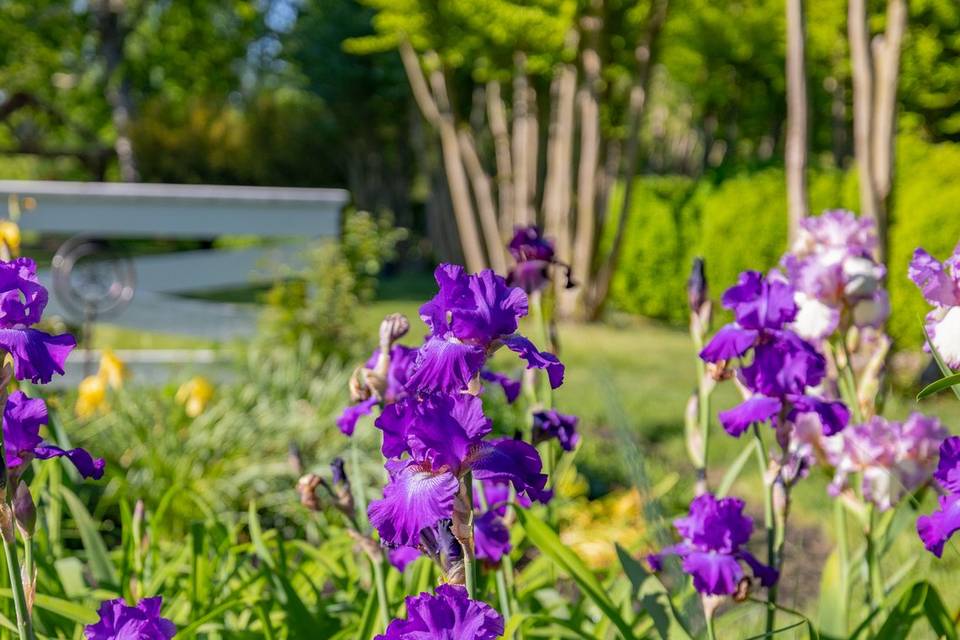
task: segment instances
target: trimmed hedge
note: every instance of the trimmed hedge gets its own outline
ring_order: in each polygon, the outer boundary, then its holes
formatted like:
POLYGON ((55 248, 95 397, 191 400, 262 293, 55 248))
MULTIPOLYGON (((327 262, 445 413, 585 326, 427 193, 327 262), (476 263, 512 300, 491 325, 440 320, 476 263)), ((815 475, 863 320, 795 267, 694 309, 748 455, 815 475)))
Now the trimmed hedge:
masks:
MULTIPOLYGON (((734 176, 719 183, 682 177, 639 177, 632 193, 632 222, 625 235, 620 266, 611 286, 611 305, 624 311, 683 325, 687 318, 685 283, 693 256, 705 256, 712 297, 716 298, 746 269, 766 270, 776 265, 786 246, 786 196, 783 169, 773 168, 734 176)), ((917 346, 923 341, 916 321, 928 308, 905 274, 914 247, 923 246, 939 257, 946 257, 960 238, 960 144, 929 144, 910 136, 901 136, 898 149, 895 217, 890 228, 889 285, 893 313, 888 330, 901 346, 917 346)), ((822 171, 810 173, 811 210, 818 211, 833 208, 858 209, 856 172, 822 171)), ((617 191, 611 201, 613 212, 618 211, 622 190, 617 191)))

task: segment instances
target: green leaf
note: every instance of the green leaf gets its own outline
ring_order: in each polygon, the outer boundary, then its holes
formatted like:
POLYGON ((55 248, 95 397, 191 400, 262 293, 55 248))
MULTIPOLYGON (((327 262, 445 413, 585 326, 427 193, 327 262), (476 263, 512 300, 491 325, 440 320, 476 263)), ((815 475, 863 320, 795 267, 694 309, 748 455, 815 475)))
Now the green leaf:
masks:
POLYGON ((107 548, 99 532, 98 527, 81 501, 72 491, 65 486, 61 486, 60 492, 69 509, 78 528, 91 570, 97 581, 111 585, 116 585, 118 580, 116 569, 108 553, 107 548))
POLYGON ((227 611, 233 609, 247 608, 250 606, 247 600, 241 599, 226 602, 214 608, 182 629, 178 630, 176 636, 178 640, 184 640, 196 634, 199 629, 205 624, 218 619, 227 611))
POLYGON ((624 640, 632 640, 634 637, 631 626, 622 618, 618 609, 609 598, 604 588, 596 577, 570 548, 562 542, 554 531, 545 524, 524 510, 518 508, 515 512, 530 541, 543 553, 548 556, 566 573, 574 580, 583 592, 617 628, 624 640))
POLYGON ((950 387, 954 387, 956 385, 960 385, 960 373, 954 373, 938 380, 926 386, 918 393, 917 398, 918 401, 933 395, 950 387))
POLYGON ((732 486, 739 476, 757 444, 756 440, 751 440, 749 443, 741 452, 733 462, 723 477, 720 484, 717 489, 716 496, 719 498, 725 497, 732 486))
POLYGON ((636 598, 642 588, 644 583, 650 576, 641 563, 631 556, 618 542, 615 546, 617 555, 625 574, 629 580, 632 588, 632 597, 636 598))
MULTIPOLYGON (((34 603, 36 607, 59 615, 79 624, 93 624, 98 620, 98 616, 95 611, 82 605, 66 600, 38 593, 36 594, 34 603)), ((0 590, 0 597, 12 599, 12 591, 6 587, 0 590)))
POLYGON ((677 611, 670 599, 669 594, 660 580, 654 576, 653 579, 645 581, 640 591, 640 603, 652 620, 658 633, 663 640, 691 640, 691 635, 681 622, 677 611))
POLYGON ((903 594, 881 627, 874 639, 879 640, 892 640, 910 637, 910 632, 915 623, 922 618, 926 619, 936 636, 953 640, 957 640, 957 631, 950 614, 946 609, 941 598, 933 586, 924 580, 914 584, 903 594))
MULTIPOLYGON (((925 324, 921 321, 921 327, 927 345, 933 357, 945 379, 954 375, 954 372, 947 365, 932 342, 930 337, 926 330, 925 324)), ((958 399, 960 399, 960 389, 951 384, 950 387, 958 399)), ((926 388, 920 392, 921 394, 928 389, 926 388)), ((918 400, 921 398, 918 393, 918 400)))
POLYGON ((842 569, 840 556, 836 548, 830 555, 824 565, 820 584, 819 605, 818 609, 820 630, 829 636, 839 638, 847 636, 847 613, 848 593, 843 593, 841 573, 842 569))

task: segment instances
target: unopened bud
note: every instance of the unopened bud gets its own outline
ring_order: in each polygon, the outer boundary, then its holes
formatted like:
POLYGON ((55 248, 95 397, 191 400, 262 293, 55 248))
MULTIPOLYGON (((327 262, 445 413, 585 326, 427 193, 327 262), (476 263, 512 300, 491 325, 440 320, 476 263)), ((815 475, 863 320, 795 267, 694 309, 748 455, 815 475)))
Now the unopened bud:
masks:
POLYGON ((453 584, 465 584, 465 574, 463 558, 463 547, 454 535, 452 530, 453 522, 449 519, 443 519, 432 527, 422 529, 420 535, 420 543, 419 548, 424 555, 431 558, 439 567, 446 582, 453 584))
POLYGON ((288 449, 288 461, 295 475, 300 475, 303 473, 303 461, 300 449, 296 442, 290 442, 288 449))
POLYGON ((32 538, 35 532, 37 515, 36 508, 27 484, 21 481, 17 487, 14 502, 14 513, 18 527, 24 539, 32 538))
POLYGON ((388 352, 394 343, 405 335, 406 335, 410 328, 410 323, 405 315, 398 313, 393 313, 385 317, 380 326, 379 333, 381 350, 388 352))
POLYGON ((300 503, 312 511, 318 511, 320 507, 319 500, 316 493, 316 489, 321 485, 322 480, 318 475, 310 473, 305 475, 300 478, 297 484, 296 489, 300 497, 300 503))
POLYGON ((348 476, 346 475, 344 460, 338 457, 331 462, 333 493, 337 508, 350 517, 355 516, 355 505, 348 476))
POLYGON ((707 301, 709 293, 707 279, 705 269, 705 260, 701 257, 695 257, 687 283, 687 292, 689 305, 692 312, 698 313, 703 304, 707 301))

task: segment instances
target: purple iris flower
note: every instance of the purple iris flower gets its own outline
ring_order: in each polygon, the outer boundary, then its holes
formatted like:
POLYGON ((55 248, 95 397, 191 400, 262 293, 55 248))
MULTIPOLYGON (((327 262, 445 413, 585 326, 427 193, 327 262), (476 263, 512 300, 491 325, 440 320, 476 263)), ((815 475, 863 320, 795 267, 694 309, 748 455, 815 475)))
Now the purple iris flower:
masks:
POLYGON ((476 557, 492 564, 498 564, 504 555, 508 554, 512 549, 509 530, 503 520, 492 510, 484 513, 474 519, 474 533, 476 557))
MULTIPOLYGON (((505 514, 511 499, 511 486, 509 482, 503 481, 485 480, 474 485, 474 505, 480 505, 485 504, 492 511, 502 518, 505 514)), ((512 501, 521 507, 528 508, 533 504, 529 496, 521 494, 513 496, 512 501)), ((543 498, 542 502, 548 502, 552 497, 552 492, 546 491, 539 497, 543 498)))
POLYGON ((879 327, 890 312, 887 292, 881 286, 886 269, 873 258, 878 245, 875 223, 871 218, 858 218, 851 211, 833 210, 803 220, 796 240, 781 262, 796 293, 798 313, 792 328, 805 339, 816 340, 826 338, 838 328, 842 319, 858 327, 879 327))
MULTIPOLYGON (((409 372, 418 351, 414 348, 402 345, 394 345, 390 352, 390 362, 387 375, 385 392, 382 399, 371 397, 346 407, 336 422, 337 426, 344 435, 352 436, 357 423, 360 418, 373 412, 374 407, 381 403, 390 404, 406 395, 406 386, 409 372)), ((365 368, 370 369, 374 368, 380 355, 379 347, 372 354, 365 364, 365 368)))
POLYGON ((533 414, 533 427, 532 438, 534 444, 554 438, 558 440, 563 450, 570 452, 574 450, 579 441, 579 435, 577 431, 578 417, 571 415, 562 414, 553 409, 544 411, 539 411, 533 414))
POLYGON ((2 428, 6 463, 8 468, 16 472, 26 466, 33 458, 44 459, 65 456, 71 461, 83 477, 98 479, 102 477, 105 464, 104 459, 93 459, 89 453, 81 448, 66 450, 43 441, 39 434, 40 427, 48 422, 48 414, 45 402, 41 399, 30 399, 20 390, 13 392, 8 398, 4 411, 2 428))
POLYGON ((408 618, 393 620, 383 634, 376 636, 374 640, 496 640, 504 631, 504 620, 494 609, 485 603, 469 599, 465 588, 448 584, 438 586, 434 594, 424 593, 406 598, 405 603, 408 618))
POLYGON ((387 550, 387 556, 388 560, 392 566, 402 573, 406 567, 422 556, 421 551, 417 548, 406 546, 395 547, 387 550))
POLYGON ((520 287, 529 294, 543 289, 550 281, 550 272, 555 265, 564 269, 568 288, 573 286, 570 276, 570 267, 556 259, 554 244, 543 236, 539 227, 534 225, 523 227, 517 227, 513 237, 508 245, 508 249, 517 264, 510 272, 507 279, 508 284, 520 287))
POLYGON ((97 623, 85 626, 84 633, 87 640, 170 640, 176 634, 176 628, 171 621, 160 616, 162 597, 144 598, 135 606, 127 606, 122 598, 102 602, 98 611, 100 619, 97 623))
POLYGON ((550 494, 544 489, 548 477, 541 473, 542 463, 536 449, 528 443, 507 438, 483 440, 491 429, 490 421, 484 416, 480 398, 463 394, 454 395, 432 394, 420 398, 408 397, 387 407, 374 424, 383 431, 382 453, 389 459, 386 466, 390 479, 384 490, 383 499, 372 502, 368 510, 371 523, 377 528, 383 540, 390 544, 414 546, 423 529, 452 516, 455 497, 460 488, 461 478, 471 470, 475 479, 510 482, 518 494, 524 494, 543 501, 550 494), (411 457, 399 459, 405 453, 411 457))
POLYGON ((499 385, 502 389, 508 404, 512 404, 519 396, 521 389, 521 381, 500 373, 485 368, 480 371, 480 378, 485 381, 499 385))
POLYGON ((517 333, 519 319, 528 313, 528 299, 522 289, 508 286, 504 279, 489 269, 469 276, 461 266, 442 264, 434 271, 439 290, 435 297, 420 308, 420 315, 431 331, 421 346, 407 382, 408 389, 422 392, 439 391, 452 392, 464 390, 479 374, 488 356, 501 346, 505 346, 527 361, 528 368, 546 369, 552 388, 562 385, 564 367, 553 354, 539 351, 530 340, 517 333))
POLYGON ((778 580, 778 571, 762 564, 748 551, 743 548, 748 542, 753 530, 753 523, 750 517, 743 514, 744 501, 734 498, 723 498, 719 500, 710 494, 704 494, 694 499, 687 517, 677 519, 673 523, 683 539, 681 543, 665 548, 660 552, 647 557, 653 571, 661 571, 663 558, 668 555, 675 555, 682 559, 683 571, 692 576, 695 589, 700 593, 714 595, 729 595, 735 593, 744 574, 741 562, 747 565, 763 586, 772 586, 778 580))
POLYGON ((917 531, 925 547, 938 558, 942 556, 945 544, 960 528, 960 436, 951 436, 941 443, 938 467, 933 476, 948 493, 939 497, 939 509, 928 515, 921 516, 917 522, 917 531))
POLYGON ((934 307, 927 315, 925 321, 927 334, 937 351, 948 365, 954 369, 960 368, 960 245, 958 245, 951 256, 943 262, 938 261, 920 247, 915 250, 908 272, 909 277, 920 289, 925 299, 934 307))
POLYGON ((63 366, 70 352, 77 345, 75 340, 69 333, 54 336, 29 327, 39 321, 48 301, 47 291, 38 281, 36 275, 36 264, 30 258, 20 258, 7 262, 0 261, 0 346, 13 356, 15 377, 20 380, 28 379, 35 383, 48 383, 55 374, 64 374, 63 366))
POLYGON ((782 416, 792 422, 802 413, 816 413, 820 418, 825 435, 831 435, 843 429, 849 420, 849 412, 842 403, 826 401, 807 394, 806 389, 817 385, 825 378, 826 360, 812 345, 784 327, 796 317, 797 310, 792 287, 777 278, 767 278, 757 272, 741 273, 738 283, 723 294, 722 304, 734 312, 735 322, 722 327, 699 355, 707 362, 721 363, 753 353, 753 362, 740 368, 739 375, 745 386, 755 395, 734 408, 719 413, 720 422, 729 434, 738 437, 753 424, 778 420, 782 416))

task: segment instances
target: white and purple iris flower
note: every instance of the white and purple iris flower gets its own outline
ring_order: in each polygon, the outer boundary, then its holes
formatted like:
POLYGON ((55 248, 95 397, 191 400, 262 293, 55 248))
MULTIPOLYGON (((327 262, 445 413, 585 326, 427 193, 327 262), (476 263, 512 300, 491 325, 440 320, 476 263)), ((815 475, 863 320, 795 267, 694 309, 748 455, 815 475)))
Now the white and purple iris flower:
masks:
POLYGON ((917 531, 925 547, 938 558, 942 556, 943 550, 947 542, 960 528, 960 436, 950 436, 940 446, 938 467, 933 476, 947 493, 939 497, 939 508, 931 514, 921 516, 917 522, 917 531))
POLYGON ((794 288, 798 311, 791 328, 806 340, 818 340, 826 338, 841 326, 878 327, 886 320, 890 311, 888 294, 881 286, 886 269, 874 259, 878 245, 875 223, 871 218, 859 218, 851 212, 843 210, 829 210, 818 216, 809 217, 801 221, 798 237, 781 262, 790 283, 794 288))
POLYGON ((529 313, 526 293, 518 287, 510 287, 502 277, 487 269, 475 275, 468 275, 461 266, 442 264, 434 271, 439 290, 435 297, 420 308, 420 315, 430 330, 425 343, 421 346, 407 382, 407 387, 423 392, 437 391, 456 392, 465 390, 476 379, 488 357, 501 346, 505 346, 525 360, 529 368, 546 369, 551 386, 556 389, 563 382, 564 367, 554 354, 539 351, 530 340, 518 333, 519 319, 529 313))
POLYGON ((422 397, 409 396, 387 407, 374 424, 383 431, 382 454, 389 459, 386 466, 390 479, 384 490, 383 499, 372 502, 368 510, 370 520, 385 542, 395 545, 416 546, 421 530, 452 516, 455 497, 460 489, 461 479, 470 471, 477 480, 509 482, 517 493, 543 502, 551 496, 545 489, 547 477, 541 471, 542 463, 536 448, 525 442, 509 438, 484 439, 491 431, 491 422, 483 415, 481 399, 468 395, 427 394, 422 397))
POLYGON ((48 414, 45 402, 41 399, 30 399, 20 390, 13 392, 8 398, 4 411, 2 427, 6 466, 16 474, 34 459, 47 459, 64 456, 70 460, 84 478, 100 479, 103 475, 105 463, 103 459, 95 459, 85 450, 81 448, 66 450, 43 441, 39 434, 40 427, 48 422, 48 414))
POLYGON ((837 495, 848 486, 850 475, 860 478, 862 496, 882 511, 888 510, 908 494, 926 483, 936 468, 938 449, 949 434, 937 418, 914 413, 902 422, 889 421, 877 415, 865 423, 849 427, 834 438, 822 438, 821 443, 828 462, 835 467, 835 475, 829 489, 832 495, 837 495))
POLYGON ((48 300, 48 292, 37 280, 35 262, 27 257, 0 263, 0 347, 9 352, 13 359, 15 377, 19 380, 29 380, 34 383, 49 383, 54 374, 63 374, 65 361, 77 342, 70 334, 51 335, 30 327, 40 321, 48 300))
POLYGON ((842 403, 827 401, 808 393, 808 388, 819 385, 826 373, 826 361, 816 348, 785 326, 796 318, 797 310, 793 289, 787 283, 775 278, 768 278, 757 272, 748 271, 741 274, 737 283, 722 295, 722 305, 734 312, 735 322, 722 327, 700 353, 700 357, 707 362, 720 364, 752 354, 752 362, 740 367, 738 373, 741 381, 754 395, 732 409, 719 413, 720 423, 729 434, 738 437, 753 424, 770 421, 775 427, 784 428, 800 414, 813 413, 818 414, 825 435, 831 435, 843 429, 849 420, 849 412, 842 403))
POLYGON ((747 565, 755 577, 766 587, 772 586, 778 580, 778 571, 761 563, 744 547, 748 542, 753 530, 753 520, 743 513, 745 504, 742 500, 730 497, 718 499, 711 494, 704 494, 694 499, 690 506, 689 515, 675 520, 673 524, 684 541, 665 548, 658 553, 648 556, 648 561, 654 571, 661 571, 664 557, 671 555, 681 558, 683 571, 692 577, 694 588, 702 594, 717 595, 730 595, 736 592, 745 574, 741 563, 747 565))
POLYGON ((121 639, 154 640, 170 640, 176 634, 176 628, 170 620, 161 616, 162 597, 143 598, 136 606, 129 606, 120 598, 103 602, 98 611, 100 619, 97 623, 85 626, 84 633, 86 640, 116 640, 121 639))
POLYGON ((960 245, 958 245, 951 256, 942 263, 921 248, 917 248, 914 253, 908 271, 909 277, 920 289, 925 299, 934 307, 927 315, 925 320, 926 330, 931 342, 948 366, 954 369, 960 368, 960 245))
POLYGON ((422 593, 417 596, 410 596, 405 599, 406 619, 391 621, 384 634, 375 636, 374 640, 453 639, 472 640, 494 640, 504 633, 504 619, 491 607, 485 603, 470 599, 465 588, 448 584, 438 586, 434 594, 422 593))

